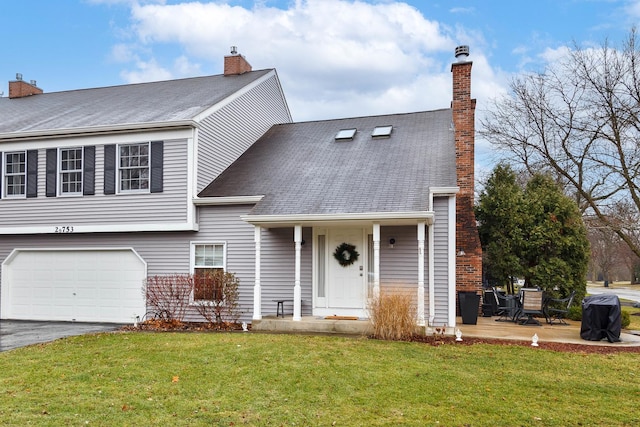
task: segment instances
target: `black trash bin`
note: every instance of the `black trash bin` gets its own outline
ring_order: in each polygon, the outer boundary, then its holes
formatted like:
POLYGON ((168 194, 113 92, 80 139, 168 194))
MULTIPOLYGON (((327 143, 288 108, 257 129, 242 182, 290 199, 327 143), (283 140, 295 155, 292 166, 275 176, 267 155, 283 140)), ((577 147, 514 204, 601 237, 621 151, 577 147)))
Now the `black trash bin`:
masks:
POLYGON ((610 342, 619 342, 621 330, 621 308, 618 296, 614 294, 602 294, 585 297, 582 302, 582 319, 580 335, 582 339, 593 341, 599 341, 605 338, 610 342))
POLYGON ((478 312, 479 312, 480 296, 476 292, 470 291, 459 291, 458 294, 459 306, 463 324, 469 324, 473 325, 477 324, 478 312))

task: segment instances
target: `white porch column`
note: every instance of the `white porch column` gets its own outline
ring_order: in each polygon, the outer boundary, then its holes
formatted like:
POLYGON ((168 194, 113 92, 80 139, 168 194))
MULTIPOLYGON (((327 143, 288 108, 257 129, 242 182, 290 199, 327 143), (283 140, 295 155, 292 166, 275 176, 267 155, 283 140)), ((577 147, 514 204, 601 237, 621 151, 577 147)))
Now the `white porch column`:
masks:
POLYGON ((425 294, 424 283, 424 266, 425 230, 425 222, 418 222, 417 227, 418 251, 418 278, 417 301, 417 320, 419 326, 425 326, 425 309, 424 298, 425 294))
POLYGON ((374 248, 373 253, 373 298, 378 299, 380 295, 380 223, 373 223, 373 244, 374 248))
POLYGON ((301 275, 301 253, 302 231, 302 225, 295 225, 294 230, 295 254, 295 272, 294 295, 294 304, 293 321, 301 321, 301 285, 300 281, 301 275))
POLYGON ((435 315, 435 289, 434 250, 434 233, 433 231, 434 225, 432 224, 427 227, 428 235, 428 290, 429 312, 429 326, 433 326, 435 315))
POLYGON ((254 231, 255 253, 255 276, 254 293, 253 316, 253 320, 259 320, 262 318, 261 313, 261 270, 260 272, 261 264, 261 226, 255 226, 254 231))

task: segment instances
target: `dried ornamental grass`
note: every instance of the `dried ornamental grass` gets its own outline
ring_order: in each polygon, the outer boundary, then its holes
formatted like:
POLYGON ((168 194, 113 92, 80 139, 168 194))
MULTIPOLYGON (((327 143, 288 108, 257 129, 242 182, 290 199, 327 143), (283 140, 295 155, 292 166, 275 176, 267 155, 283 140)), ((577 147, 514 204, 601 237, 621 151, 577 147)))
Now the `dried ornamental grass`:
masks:
POLYGON ((415 333, 416 321, 416 308, 411 296, 403 293, 389 291, 380 294, 379 298, 374 298, 369 305, 369 316, 373 329, 373 335, 375 338, 388 340, 401 340, 410 338, 415 333))

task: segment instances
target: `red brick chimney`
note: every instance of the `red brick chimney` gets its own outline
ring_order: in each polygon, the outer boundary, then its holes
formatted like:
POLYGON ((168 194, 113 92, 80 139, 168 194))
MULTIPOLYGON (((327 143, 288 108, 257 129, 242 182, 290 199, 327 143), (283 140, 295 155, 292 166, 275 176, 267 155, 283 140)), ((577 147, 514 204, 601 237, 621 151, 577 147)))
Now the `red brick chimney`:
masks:
POLYGON ((224 57, 224 76, 237 75, 244 74, 244 73, 252 71, 252 67, 246 60, 243 56, 237 53, 237 49, 234 45, 231 48, 231 55, 224 57))
POLYGON ((482 253, 474 211, 474 178, 475 110, 476 100, 471 98, 471 74, 472 62, 465 60, 469 54, 469 46, 458 46, 455 51, 458 62, 452 64, 453 82, 453 98, 451 106, 453 114, 453 122, 455 130, 456 162, 457 185, 459 189, 456 199, 456 288, 460 291, 475 291, 481 289, 482 281, 482 253))
POLYGON ((32 80, 28 83, 22 80, 22 75, 17 72, 15 81, 9 81, 9 98, 19 98, 43 93, 43 90, 36 86, 36 81, 32 80))

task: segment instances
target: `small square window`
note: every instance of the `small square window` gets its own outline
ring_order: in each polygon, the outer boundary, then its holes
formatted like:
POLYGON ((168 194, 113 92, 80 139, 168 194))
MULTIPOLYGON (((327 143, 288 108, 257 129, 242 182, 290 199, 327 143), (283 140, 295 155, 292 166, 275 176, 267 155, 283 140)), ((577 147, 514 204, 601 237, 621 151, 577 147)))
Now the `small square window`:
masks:
POLYGON ((335 141, 342 140, 353 140, 354 137, 357 131, 357 129, 353 128, 349 129, 343 129, 338 132, 335 137, 335 141))
POLYGON ((371 135, 373 138, 390 137, 393 127, 394 126, 388 125, 386 126, 379 126, 375 127, 371 135))

